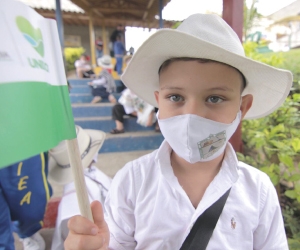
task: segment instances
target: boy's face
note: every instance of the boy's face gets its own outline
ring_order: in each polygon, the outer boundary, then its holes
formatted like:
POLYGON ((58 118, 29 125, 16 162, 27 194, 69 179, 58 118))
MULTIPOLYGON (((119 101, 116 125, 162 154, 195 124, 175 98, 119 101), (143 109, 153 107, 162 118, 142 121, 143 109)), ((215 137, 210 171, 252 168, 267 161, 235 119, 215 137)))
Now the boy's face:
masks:
POLYGON ((242 82, 242 76, 237 70, 229 66, 219 63, 212 62, 204 63, 200 63, 196 61, 174 61, 161 71, 159 79, 160 90, 155 92, 155 96, 159 107, 159 118, 163 119, 179 115, 188 114, 193 114, 215 121, 229 124, 235 119, 238 112, 241 108, 243 118, 251 106, 253 97, 249 94, 241 98, 242 82))

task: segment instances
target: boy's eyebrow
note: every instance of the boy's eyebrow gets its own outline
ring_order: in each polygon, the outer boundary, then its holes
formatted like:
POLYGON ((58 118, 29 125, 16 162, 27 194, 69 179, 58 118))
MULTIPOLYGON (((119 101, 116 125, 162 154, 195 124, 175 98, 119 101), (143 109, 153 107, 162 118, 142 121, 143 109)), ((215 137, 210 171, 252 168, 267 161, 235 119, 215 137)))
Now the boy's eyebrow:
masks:
POLYGON ((214 87, 207 90, 216 90, 225 91, 229 91, 233 92, 234 90, 233 89, 226 86, 222 87, 214 87))
POLYGON ((168 89, 175 89, 180 90, 184 89, 180 87, 169 86, 165 86, 160 88, 161 90, 168 89))

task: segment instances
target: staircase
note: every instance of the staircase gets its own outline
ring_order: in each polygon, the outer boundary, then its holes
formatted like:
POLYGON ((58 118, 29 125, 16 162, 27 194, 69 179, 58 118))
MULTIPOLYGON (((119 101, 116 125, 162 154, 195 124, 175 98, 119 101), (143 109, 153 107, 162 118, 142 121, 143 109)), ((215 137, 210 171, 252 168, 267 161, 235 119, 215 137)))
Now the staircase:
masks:
MULTIPOLYGON (((75 124, 80 126, 85 129, 94 129, 101 130, 107 133, 106 139, 99 153, 111 153, 126 152, 142 150, 152 150, 157 149, 163 140, 163 136, 161 134, 154 131, 154 126, 145 128, 137 123, 135 118, 129 116, 124 119, 124 128, 126 132, 123 134, 115 134, 113 135, 109 133, 115 126, 115 122, 111 117, 112 106, 114 105, 103 99, 101 103, 94 104, 90 104, 90 102, 93 98, 91 94, 91 90, 87 83, 90 79, 68 79, 71 86, 70 96, 75 124)), ((117 100, 120 96, 120 92, 124 89, 124 86, 120 80, 116 80, 117 92, 113 94, 117 100)))

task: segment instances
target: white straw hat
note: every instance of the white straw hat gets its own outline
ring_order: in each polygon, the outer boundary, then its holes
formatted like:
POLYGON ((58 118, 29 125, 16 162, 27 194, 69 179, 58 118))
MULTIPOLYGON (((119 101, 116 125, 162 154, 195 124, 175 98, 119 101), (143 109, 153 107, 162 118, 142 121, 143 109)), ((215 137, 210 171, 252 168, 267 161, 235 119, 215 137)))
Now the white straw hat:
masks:
MULTIPOLYGON (((72 172, 68 155, 67 146, 65 141, 63 141, 58 145, 49 151, 49 180, 61 185, 64 185, 73 181, 72 172)), ((87 168, 90 164, 95 156, 98 152, 103 144, 106 135, 103 131, 97 130, 82 129, 80 126, 76 126, 76 130, 79 149, 82 161, 83 168, 87 168)))
POLYGON ((97 59, 97 62, 100 67, 107 69, 111 69, 115 66, 112 65, 112 58, 108 55, 103 55, 102 57, 97 59))
POLYGON ((247 119, 259 118, 268 115, 278 108, 284 101, 289 93, 292 83, 292 75, 289 71, 278 69, 250 59, 245 56, 243 47, 237 35, 232 29, 221 17, 211 14, 194 14, 186 19, 177 29, 163 29, 159 30, 146 40, 140 47, 134 55, 121 78, 125 85, 147 102, 157 107, 157 104, 153 92, 159 90, 159 78, 158 71, 163 62, 171 58, 187 57, 194 58, 203 58, 218 61, 232 66, 239 70, 245 77, 247 85, 242 94, 242 95, 253 94, 253 103, 245 117, 247 119))

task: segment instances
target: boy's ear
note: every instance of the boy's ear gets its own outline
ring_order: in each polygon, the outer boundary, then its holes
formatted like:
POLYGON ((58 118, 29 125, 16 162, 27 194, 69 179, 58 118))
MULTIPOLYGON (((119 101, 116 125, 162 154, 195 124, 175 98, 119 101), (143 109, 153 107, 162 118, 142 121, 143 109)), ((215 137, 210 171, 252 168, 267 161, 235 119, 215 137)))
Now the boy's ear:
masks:
POLYGON ((253 99, 253 95, 249 94, 248 94, 244 96, 242 96, 242 101, 240 109, 242 113, 242 120, 246 114, 251 107, 252 105, 253 99))
POLYGON ((159 104, 159 92, 157 91, 154 92, 155 98, 156 99, 158 106, 159 104))

